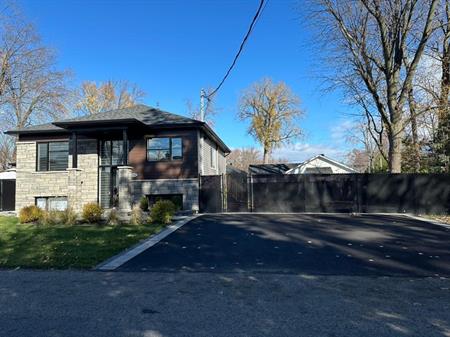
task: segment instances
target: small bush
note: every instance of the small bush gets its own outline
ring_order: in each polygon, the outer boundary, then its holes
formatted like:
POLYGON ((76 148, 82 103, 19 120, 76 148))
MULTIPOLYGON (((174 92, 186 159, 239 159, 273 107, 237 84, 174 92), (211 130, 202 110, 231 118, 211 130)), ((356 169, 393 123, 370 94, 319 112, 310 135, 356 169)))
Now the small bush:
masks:
POLYGON ((109 213, 108 216, 107 221, 108 225, 115 226, 119 225, 120 223, 119 214, 118 216, 118 211, 114 208, 112 208, 109 213))
POLYGON ((148 211, 149 204, 148 199, 146 196, 142 196, 139 202, 139 206, 142 211, 148 211))
POLYGON ((23 223, 38 222, 43 216, 44 211, 38 207, 34 205, 30 205, 30 206, 23 207, 19 212, 19 219, 20 223, 23 223))
POLYGON ((73 208, 69 207, 66 210, 62 211, 60 215, 61 219, 61 223, 65 224, 63 225, 71 226, 75 225, 77 221, 77 215, 73 208))
POLYGON ((172 201, 168 200, 158 200, 151 209, 151 218, 152 222, 156 223, 167 224, 171 222, 173 216, 176 211, 176 207, 174 203, 172 201))
POLYGON ((42 216, 39 220, 39 224, 47 226, 53 226, 58 225, 62 223, 62 213, 64 212, 60 211, 53 210, 51 211, 43 211, 42 216))
POLYGON ((82 217, 85 222, 92 223, 96 223, 100 222, 102 218, 103 210, 99 204, 92 202, 88 203, 83 206, 82 217))
POLYGON ((135 225, 140 225, 144 223, 144 215, 140 205, 139 206, 135 205, 137 206, 134 206, 131 212, 130 223, 130 224, 135 225))

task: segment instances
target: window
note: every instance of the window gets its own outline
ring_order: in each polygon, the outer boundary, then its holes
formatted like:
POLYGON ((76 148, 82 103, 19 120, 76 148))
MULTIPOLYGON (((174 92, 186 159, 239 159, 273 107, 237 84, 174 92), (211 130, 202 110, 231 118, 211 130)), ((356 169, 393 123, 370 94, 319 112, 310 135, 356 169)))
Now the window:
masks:
POLYGON ((57 211, 63 211, 67 209, 67 197, 37 197, 35 200, 35 205, 44 210, 52 211, 56 210, 57 211))
POLYGON ((37 171, 62 171, 68 168, 69 142, 46 142, 44 143, 37 143, 37 171))
POLYGON ((182 138, 167 138, 151 138, 147 139, 147 160, 150 161, 176 160, 181 160, 183 157, 183 151, 182 138))
POLYGON ((217 167, 217 151, 212 145, 210 148, 210 160, 211 168, 216 169, 217 167))
MULTIPOLYGON (((123 155, 123 140, 103 140, 100 144, 100 166, 111 166, 122 165, 124 160, 123 155)), ((128 143, 127 146, 128 148, 128 143)))

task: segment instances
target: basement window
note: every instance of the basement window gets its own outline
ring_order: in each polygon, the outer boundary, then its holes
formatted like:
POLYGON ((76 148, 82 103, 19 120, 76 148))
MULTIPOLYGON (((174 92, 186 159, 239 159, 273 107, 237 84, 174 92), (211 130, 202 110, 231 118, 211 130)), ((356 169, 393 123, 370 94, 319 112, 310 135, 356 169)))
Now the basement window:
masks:
POLYGON ((36 196, 35 201, 36 206, 44 210, 51 211, 62 211, 66 210, 68 205, 67 198, 68 197, 37 197, 36 196))

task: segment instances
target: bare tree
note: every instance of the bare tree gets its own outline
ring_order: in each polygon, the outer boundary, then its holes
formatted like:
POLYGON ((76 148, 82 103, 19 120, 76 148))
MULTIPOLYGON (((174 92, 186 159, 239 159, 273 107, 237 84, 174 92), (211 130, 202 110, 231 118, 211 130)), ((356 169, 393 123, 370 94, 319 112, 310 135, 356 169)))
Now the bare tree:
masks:
POLYGON ((346 142, 353 145, 362 145, 362 149, 353 149, 347 156, 351 165, 355 167, 357 170, 362 172, 366 171, 370 173, 373 171, 374 164, 374 160, 377 154, 383 155, 380 151, 381 147, 383 153, 387 152, 383 148, 383 144, 384 142, 373 136, 373 131, 363 118, 349 125, 348 129, 344 131, 347 133, 346 142))
POLYGON ((0 134, 0 172, 5 170, 9 168, 11 162, 13 162, 15 158, 15 145, 14 138, 11 137, 3 134, 0 134))
MULTIPOLYGON (((214 96, 206 99, 206 105, 204 111, 204 117, 203 115, 204 120, 209 126, 214 127, 215 122, 214 120, 219 110, 216 105, 215 98, 214 96)), ((193 104, 191 100, 187 99, 186 104, 187 112, 190 117, 197 120, 201 119, 200 104, 193 104)), ((206 92, 206 96, 209 97, 208 93, 213 91, 209 88, 206 92)))
POLYGON ((2 111, 0 118, 1 125, 6 128, 14 127, 21 128, 31 124, 51 120, 67 113, 71 92, 67 85, 68 72, 55 70, 55 53, 43 45, 34 27, 25 21, 22 16, 13 10, 5 10, 0 19, 0 104, 2 111))
POLYGON ((140 103, 146 94, 136 84, 132 84, 127 81, 114 81, 110 80, 103 83, 96 84, 98 83, 87 81, 83 82, 81 86, 77 107, 82 113, 90 115, 115 109, 126 108, 140 103))
MULTIPOLYGON (((71 103, 72 93, 67 84, 67 80, 70 74, 66 71, 60 71, 56 69, 54 52, 42 44, 41 40, 34 27, 26 21, 17 9, 11 6, 4 9, 0 14, 0 118, 1 132, 13 128, 22 128, 34 124, 49 121, 67 114, 68 108, 71 103)), ((0 137, 1 161, 0 165, 4 168, 9 162, 14 160, 15 150, 14 142, 8 137, 0 137)))
POLYGON ((263 162, 268 164, 271 153, 274 149, 291 140, 301 135, 301 131, 299 127, 295 125, 296 120, 304 113, 299 107, 300 99, 290 89, 284 82, 274 83, 268 78, 254 84, 248 89, 243 94, 240 101, 240 111, 239 116, 241 120, 250 120, 250 125, 248 131, 263 147, 263 162))
POLYGON ((258 164, 262 164, 262 156, 260 151, 253 147, 246 148, 240 148, 232 150, 230 154, 227 157, 227 163, 232 166, 239 169, 243 170, 247 172, 249 165, 258 164))
POLYGON ((369 120, 380 120, 378 126, 384 128, 388 139, 388 159, 390 172, 401 172, 401 155, 405 124, 405 105, 412 87, 417 68, 433 30, 434 17, 438 0, 421 1, 415 0, 309 0, 316 12, 312 17, 320 28, 320 38, 330 53, 335 69, 332 78, 333 84, 344 88, 351 99, 362 108, 369 120))

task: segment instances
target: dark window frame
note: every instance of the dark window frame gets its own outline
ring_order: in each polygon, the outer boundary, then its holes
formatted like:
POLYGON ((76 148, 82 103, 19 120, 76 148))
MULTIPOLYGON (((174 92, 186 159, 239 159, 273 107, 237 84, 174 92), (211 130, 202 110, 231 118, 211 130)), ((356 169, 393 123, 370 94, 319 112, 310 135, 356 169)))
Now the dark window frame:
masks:
MULTIPOLYGON (((114 167, 126 165, 124 162, 124 155, 122 152, 120 158, 119 163, 113 163, 113 142, 120 142, 119 147, 121 151, 123 151, 121 146, 123 145, 122 140, 118 139, 100 139, 98 143, 98 166, 101 167, 114 167), (109 142, 110 144, 108 158, 107 158, 109 162, 104 164, 102 164, 102 143, 106 143, 104 142, 109 142)), ((127 140, 126 149, 126 154, 127 160, 130 150, 130 144, 129 140, 127 140)))
POLYGON ((66 171, 67 168, 69 168, 70 145, 68 140, 59 140, 55 141, 42 141, 36 142, 36 154, 35 171, 38 172, 59 172, 66 171), (50 152, 51 154, 50 148, 50 144, 52 143, 67 143, 67 166, 63 169, 59 169, 55 170, 55 169, 50 170, 50 152), (41 144, 46 144, 47 152, 46 168, 42 170, 39 166, 39 160, 40 162, 39 153, 39 145, 43 145, 41 144))
POLYGON ((179 136, 160 136, 156 137, 146 137, 146 158, 147 162, 164 162, 183 161, 184 157, 184 150, 183 137, 179 136), (169 150, 170 157, 168 160, 167 158, 161 159, 150 159, 149 156, 149 151, 152 150, 166 150, 163 148, 156 148, 150 149, 149 146, 149 141, 153 139, 169 139, 169 146, 168 150, 169 150), (181 150, 181 154, 180 158, 173 158, 173 140, 176 139, 180 139, 181 150))

